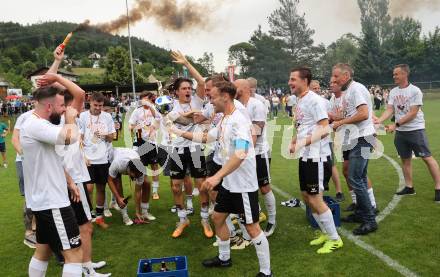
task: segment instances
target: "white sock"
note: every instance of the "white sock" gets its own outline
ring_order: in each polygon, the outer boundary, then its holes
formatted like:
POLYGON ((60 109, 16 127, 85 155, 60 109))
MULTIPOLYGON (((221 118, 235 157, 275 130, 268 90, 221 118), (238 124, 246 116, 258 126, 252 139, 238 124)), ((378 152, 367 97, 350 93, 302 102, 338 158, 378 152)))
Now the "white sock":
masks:
POLYGON ((349 191, 352 199, 352 203, 357 204, 356 194, 355 194, 354 190, 351 190, 349 191))
POLYGON ((256 238, 252 239, 252 241, 255 247, 257 255, 259 261, 260 271, 261 272, 267 275, 271 275, 270 262, 270 256, 269 243, 266 237, 263 232, 260 232, 260 233, 256 238))
POLYGON ((68 264, 64 264, 63 269, 62 277, 82 277, 82 264, 80 263, 70 263, 68 264))
POLYGON ((376 202, 373 190, 373 188, 369 188, 371 189, 368 189, 368 193, 371 204, 374 209, 376 208, 376 202))
POLYGON ((331 240, 337 240, 340 238, 337 232, 333 217, 332 213, 330 209, 327 210, 327 211, 320 215, 319 214, 319 218, 323 227, 331 240))
POLYGON ((120 209, 120 211, 123 217, 128 217, 128 210, 127 206, 122 209, 120 209))
POLYGON ((48 261, 41 261, 33 257, 32 257, 30 262, 29 265, 28 271, 29 277, 44 277, 46 273, 48 265, 48 261))
POLYGON ((185 221, 187 217, 187 214, 185 209, 177 209, 177 212, 179 219, 181 223, 185 221))
POLYGON ((240 218, 238 218, 238 222, 239 226, 242 231, 242 234, 243 238, 249 241, 251 240, 251 238, 246 229, 244 225, 244 223, 243 225, 240 218))
POLYGON ((142 212, 148 212, 149 208, 149 203, 141 203, 141 206, 142 212))
POLYGON ((159 185, 159 181, 153 181, 152 187, 153 189, 153 193, 157 193, 158 191, 159 185))
POLYGON ((191 195, 187 195, 186 198, 186 208, 188 209, 192 209, 193 207, 192 197, 194 196, 191 195))
POLYGON ((264 195, 264 200, 265 204, 268 214, 268 222, 272 224, 275 224, 276 220, 276 202, 275 197, 272 191, 270 191, 270 192, 264 195))
POLYGON ((234 224, 233 224, 229 214, 229 216, 226 219, 226 224, 228 228, 230 233, 230 237, 234 237, 236 235, 235 228, 234 224))
POLYGON ((312 213, 313 218, 314 218, 318 225, 322 233, 327 234, 327 233, 322 223, 318 214, 316 213, 312 213))
POLYGON ((200 215, 202 219, 202 220, 207 221, 208 221, 209 217, 209 212, 208 207, 201 207, 200 215))
POLYGON ((93 265, 91 261, 87 262, 85 262, 82 264, 83 272, 86 277, 95 273, 95 271, 93 267, 93 265))
POLYGON ((219 259, 223 261, 228 261, 230 258, 230 239, 223 241, 219 238, 218 242, 219 250, 219 259))

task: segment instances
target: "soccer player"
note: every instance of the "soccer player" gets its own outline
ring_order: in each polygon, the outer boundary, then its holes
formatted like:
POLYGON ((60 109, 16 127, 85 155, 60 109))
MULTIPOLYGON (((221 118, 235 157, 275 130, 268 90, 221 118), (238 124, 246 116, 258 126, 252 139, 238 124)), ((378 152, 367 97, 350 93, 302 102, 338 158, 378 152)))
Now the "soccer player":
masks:
MULTIPOLYGON (((204 234, 208 239, 214 236, 213 232, 209 222, 209 196, 207 190, 201 190, 201 186, 206 176, 206 166, 204 153, 201 145, 181 137, 174 137, 171 143, 174 152, 178 153, 178 159, 171 159, 169 167, 172 181, 172 189, 179 219, 177 226, 172 235, 173 239, 181 236, 184 230, 190 224, 184 205, 182 187, 188 168, 190 171, 191 177, 195 178, 195 183, 200 192, 201 211, 200 214, 202 219, 201 222, 204 234)), ((179 78, 175 80, 172 87, 178 98, 172 110, 166 117, 176 122, 176 125, 179 129, 192 132, 196 127, 193 120, 193 113, 199 112, 203 109, 205 94, 205 82, 203 78, 189 62, 184 55, 179 52, 173 52, 172 55, 174 62, 183 65, 188 69, 190 74, 196 79, 197 83, 196 95, 192 96, 192 80, 184 78, 179 78), (190 124, 185 124, 177 123, 180 117, 185 117, 190 120, 190 124)))
POLYGON ((266 134, 267 114, 264 104, 251 96, 251 88, 248 81, 243 79, 240 79, 233 82, 237 89, 236 98, 246 107, 247 113, 253 125, 253 133, 252 135, 256 158, 256 171, 260 190, 264 198, 264 200, 268 214, 268 223, 264 232, 267 237, 271 236, 275 230, 276 224, 276 200, 270 186, 271 181, 270 174, 270 148, 267 141, 266 134))
MULTIPOLYGON (((143 93, 140 97, 143 106, 134 110, 129 120, 129 128, 134 136, 136 137, 136 141, 134 145, 140 154, 142 163, 146 166, 150 165, 154 173, 158 170, 158 164, 157 157, 158 153, 156 144, 157 138, 157 130, 159 126, 160 117, 153 104, 155 100, 154 94, 150 93, 143 93)), ((157 200, 160 198, 158 193, 159 183, 159 175, 155 173, 152 177, 153 181, 153 200, 157 200)), ((153 218, 149 218, 149 220, 154 220, 153 218)))
MULTIPOLYGON (((105 98, 102 93, 97 92, 92 94, 90 97, 90 110, 81 113, 80 118, 81 132, 85 155, 87 162, 88 169, 91 179, 87 185, 90 196, 93 195, 93 184, 96 184, 96 224, 105 229, 109 226, 105 223, 103 215, 104 211, 105 193, 105 186, 107 182, 109 163, 109 152, 114 137, 115 129, 112 117, 109 113, 102 111, 105 98)), ((125 222, 130 224, 130 221, 125 222)))
POLYGON ((271 276, 269 243, 259 225, 258 186, 255 157, 252 139, 252 124, 247 116, 237 110, 234 104, 236 89, 233 84, 226 82, 215 83, 211 95, 211 101, 217 113, 223 113, 224 117, 217 127, 206 133, 193 133, 173 127, 172 132, 191 140, 204 143, 218 140, 218 146, 215 151, 219 151, 222 167, 214 176, 207 178, 202 188, 211 190, 222 182, 217 196, 216 203, 212 217, 219 240, 219 255, 211 259, 204 260, 202 264, 206 267, 230 267, 232 263, 230 256, 230 233, 225 221, 231 213, 240 215, 240 220, 244 223, 256 249, 260 267, 260 271, 257 276, 271 276))
POLYGON ((348 172, 348 180, 356 195, 357 205, 354 216, 359 218, 362 223, 359 227, 353 230, 353 234, 358 235, 366 235, 377 230, 378 226, 375 217, 375 212, 368 194, 368 183, 367 172, 369 159, 375 143, 375 130, 372 119, 373 114, 372 109, 372 104, 369 92, 367 88, 361 84, 353 80, 353 71, 350 65, 339 63, 334 66, 332 72, 332 80, 345 91, 345 98, 346 104, 345 113, 345 117, 341 120, 333 122, 333 129, 337 131, 339 127, 344 126, 348 131, 348 139, 343 141, 343 148, 349 161, 348 172))
POLYGON ((9 128, 5 123, 1 122, 0 123, 0 152, 3 160, 3 164, 4 168, 8 168, 7 167, 6 148, 5 139, 8 133, 9 128))
POLYGON ((393 71, 393 78, 397 87, 393 88, 388 97, 388 104, 386 110, 379 119, 375 120, 375 123, 381 124, 393 115, 395 116, 395 123, 386 126, 387 132, 396 132, 394 143, 398 153, 402 161, 402 167, 406 186, 400 191, 395 194, 400 195, 413 195, 416 193, 414 188, 412 174, 412 152, 418 157, 421 157, 427 166, 435 183, 435 192, 434 201, 440 204, 440 174, 439 165, 432 155, 430 150, 425 128, 424 114, 421 108, 423 105, 423 95, 420 89, 409 82, 410 69, 408 65, 404 64, 396 65, 393 71))
POLYGON ((124 202, 121 175, 128 175, 130 179, 135 181, 136 185, 135 190, 135 198, 136 214, 135 223, 144 223, 149 221, 149 218, 156 218, 149 213, 149 200, 151 187, 146 175, 145 168, 142 163, 139 154, 134 149, 122 148, 115 148, 114 153, 114 158, 111 163, 109 169, 109 175, 108 180, 109 186, 120 208, 124 223, 126 224, 132 220, 128 217, 127 203, 124 202))
POLYGON ((329 134, 330 130, 329 125, 326 104, 320 96, 310 90, 310 85, 312 78, 312 74, 309 68, 300 67, 292 70, 290 75, 289 84, 290 88, 296 95, 298 99, 297 105, 295 111, 295 126, 297 130, 296 136, 292 138, 290 146, 290 152, 296 154, 299 158, 299 178, 302 195, 304 200, 312 210, 312 214, 319 226, 321 231, 318 237, 309 243, 313 246, 325 244, 317 250, 317 254, 326 254, 331 253, 337 249, 343 247, 343 242, 338 233, 333 219, 333 215, 323 198, 323 194, 324 190, 328 190, 328 182, 331 176, 331 153, 329 143, 329 134))
MULTIPOLYGON (((339 172, 336 165, 336 161, 334 159, 334 153, 333 144, 330 140, 329 145, 332 153, 331 158, 332 156, 332 179, 335 186, 336 192, 336 201, 341 202, 345 200, 344 195, 343 195, 340 181, 339 172)), ((326 104, 326 105, 330 110, 330 102, 322 95, 319 81, 315 80, 312 80, 310 84, 310 90, 321 96, 324 100, 326 104)))
MULTIPOLYGON (((331 123, 335 121, 339 121, 346 117, 345 109, 346 109, 345 93, 343 92, 341 87, 336 84, 334 80, 331 80, 330 85, 330 89, 333 94, 330 100, 330 105, 329 118, 331 123)), ((347 183, 352 202, 346 209, 345 211, 355 211, 357 202, 356 195, 353 190, 349 183, 348 175, 349 161, 348 156, 349 152, 343 150, 343 174, 347 183)), ((376 214, 379 212, 377 206, 371 180, 367 176, 368 186, 368 195, 376 214)), ((355 217, 348 217, 343 219, 343 221, 348 222, 353 222, 360 221, 355 217)), ((342 139, 345 133, 345 127, 340 127, 337 132, 342 139)), ((337 151, 341 150, 342 142, 339 142, 335 144, 337 151)))
MULTIPOLYGON (((68 145, 76 142, 78 131, 75 121, 78 113, 74 108, 64 106, 64 97, 59 94, 59 90, 53 87, 39 88, 34 95, 36 102, 35 109, 31 116, 25 121, 20 131, 20 139, 23 155, 23 165, 25 192, 27 207, 32 210, 36 219, 36 233, 37 243, 35 253, 29 264, 29 276, 44 276, 48 265, 48 260, 54 251, 62 251, 65 261, 63 269, 63 276, 82 276, 82 254, 80 234, 73 209, 70 204, 68 193, 68 185, 74 199, 79 199, 79 191, 73 182, 67 182, 65 172, 62 165, 62 160, 55 150, 55 145, 68 145), (63 112, 65 115, 65 126, 59 126, 63 112)), ((60 83, 67 88, 76 85, 65 79, 60 79, 60 83)))

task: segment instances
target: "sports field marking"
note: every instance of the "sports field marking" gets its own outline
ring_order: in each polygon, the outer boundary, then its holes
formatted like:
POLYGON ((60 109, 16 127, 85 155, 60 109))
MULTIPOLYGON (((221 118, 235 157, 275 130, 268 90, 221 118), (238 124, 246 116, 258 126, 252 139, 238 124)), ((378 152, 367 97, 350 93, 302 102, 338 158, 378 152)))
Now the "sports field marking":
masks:
MULTIPOLYGON (((355 236, 349 231, 342 227, 338 228, 339 233, 351 241, 355 244, 373 255, 377 257, 390 267, 406 277, 417 277, 418 275, 406 267, 402 265, 398 262, 366 242, 362 241, 359 237, 355 236)), ((400 201, 402 197, 400 196, 394 195, 392 199, 387 206, 376 218, 378 223, 384 220, 396 207, 400 201)), ((399 177, 399 189, 405 185, 402 169, 396 161, 383 153, 383 157, 388 160, 395 169, 399 177)), ((278 194, 287 199, 293 198, 288 193, 275 186, 271 184, 272 189, 278 194)), ((301 209, 305 209, 305 205, 301 205, 301 209)))

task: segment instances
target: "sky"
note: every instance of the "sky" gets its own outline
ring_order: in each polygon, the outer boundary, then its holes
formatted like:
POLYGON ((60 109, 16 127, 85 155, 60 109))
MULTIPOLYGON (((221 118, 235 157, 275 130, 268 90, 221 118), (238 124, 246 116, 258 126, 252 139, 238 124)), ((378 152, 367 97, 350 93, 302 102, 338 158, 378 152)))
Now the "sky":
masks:
MULTIPOLYGON (((193 30, 182 33, 166 31, 153 20, 145 19, 132 27, 132 35, 139 37, 161 47, 175 50, 177 49, 188 55, 198 58, 202 56, 204 52, 212 52, 214 56, 214 64, 217 71, 223 71, 228 64, 228 49, 232 44, 247 41, 260 24, 264 32, 269 30, 267 17, 278 7, 278 0, 192 0, 194 1, 211 3, 214 11, 207 15, 212 26, 209 30, 193 30)), ((126 12, 124 0, 43 0, 39 1, 19 0, 1 2, 2 15, 0 20, 17 22, 23 24, 29 24, 47 21, 64 21, 80 23, 87 19, 94 23, 106 22, 126 12)), ((301 0, 299 8, 300 12, 304 13, 308 24, 315 32, 313 37, 316 44, 321 43, 328 45, 344 34, 350 32, 356 34, 360 34, 360 14, 356 0, 301 0)), ((439 24, 440 12, 440 1, 412 0, 411 5, 408 9, 402 8, 406 5, 404 0, 391 0, 391 15, 409 15, 422 22, 424 34, 431 31, 439 24)), ((128 0, 129 7, 133 6, 136 0, 128 0)), ((125 36, 128 32, 121 32, 125 36)))

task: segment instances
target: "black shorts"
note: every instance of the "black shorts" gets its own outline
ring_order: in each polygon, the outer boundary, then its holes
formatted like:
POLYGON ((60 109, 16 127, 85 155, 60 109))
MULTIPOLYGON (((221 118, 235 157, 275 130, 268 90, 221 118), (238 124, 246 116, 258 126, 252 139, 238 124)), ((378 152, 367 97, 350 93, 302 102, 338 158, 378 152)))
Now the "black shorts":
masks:
POLYGON ((416 157, 421 157, 423 158, 432 156, 429 148, 429 144, 425 129, 409 131, 396 131, 394 142, 396 148, 399 155, 402 159, 408 159, 412 158, 412 154, 414 153, 416 157))
POLYGON ((176 179, 180 180, 184 178, 187 174, 188 167, 192 178, 203 178, 207 176, 206 167, 205 157, 201 147, 197 146, 196 145, 194 153, 190 151, 190 147, 183 148, 183 153, 178 153, 178 149, 176 147, 173 153, 170 154, 171 159, 168 160, 170 172, 171 179, 176 179), (179 154, 175 157, 175 153, 179 154))
MULTIPOLYGON (((214 153, 212 153, 206 157, 206 162, 207 176, 210 177, 214 176, 222 167, 222 165, 217 164, 214 160, 214 153)), ((220 182, 217 186, 213 188, 214 191, 218 191, 222 183, 222 181, 220 181, 220 182)))
POLYGON ((300 158, 299 165, 299 174, 300 188, 302 192, 306 192, 311 195, 315 195, 320 193, 329 189, 328 184, 332 174, 330 157, 327 157, 327 161, 322 161, 316 162, 311 159, 304 161, 300 158))
POLYGON ((172 148, 164 146, 160 146, 158 149, 158 156, 157 160, 160 166, 162 167, 164 176, 170 176, 170 170, 169 168, 171 157, 169 154, 171 152, 172 148))
POLYGON ((243 224, 250 224, 259 222, 259 212, 258 191, 241 193, 233 193, 227 190, 223 186, 219 186, 218 194, 216 199, 216 203, 214 209, 216 212, 230 214, 238 214, 243 224))
POLYGON ((83 183, 78 183, 77 186, 80 192, 80 201, 78 202, 73 202, 71 198, 70 189, 69 192, 69 198, 71 202, 71 207, 73 208, 76 218, 77 222, 79 226, 83 225, 87 223, 92 219, 90 210, 89 201, 89 195, 87 189, 85 189, 83 183))
POLYGON ((155 144, 141 140, 139 143, 138 141, 139 145, 137 151, 139 154, 142 162, 144 166, 152 165, 158 163, 158 149, 155 144))
POLYGON ((268 185, 271 183, 270 172, 270 167, 271 159, 267 153, 266 154, 256 155, 256 168, 258 183, 259 187, 263 187, 268 185))
POLYGON ((347 151, 343 151, 343 159, 344 161, 348 161, 349 160, 350 150, 345 150, 347 151))
POLYGON ((5 142, 1 142, 3 143, 0 143, 0 151, 1 153, 5 153, 6 151, 6 146, 5 142))
POLYGON ((79 229, 73 208, 70 206, 62 208, 38 211, 33 212, 36 220, 36 239, 38 244, 48 244, 53 251, 57 252, 77 248, 81 246, 81 242, 79 229))
POLYGON ((91 180, 86 183, 99 184, 103 184, 103 185, 107 184, 107 182, 109 174, 109 168, 110 164, 108 163, 106 164, 91 164, 91 165, 87 167, 91 180))

